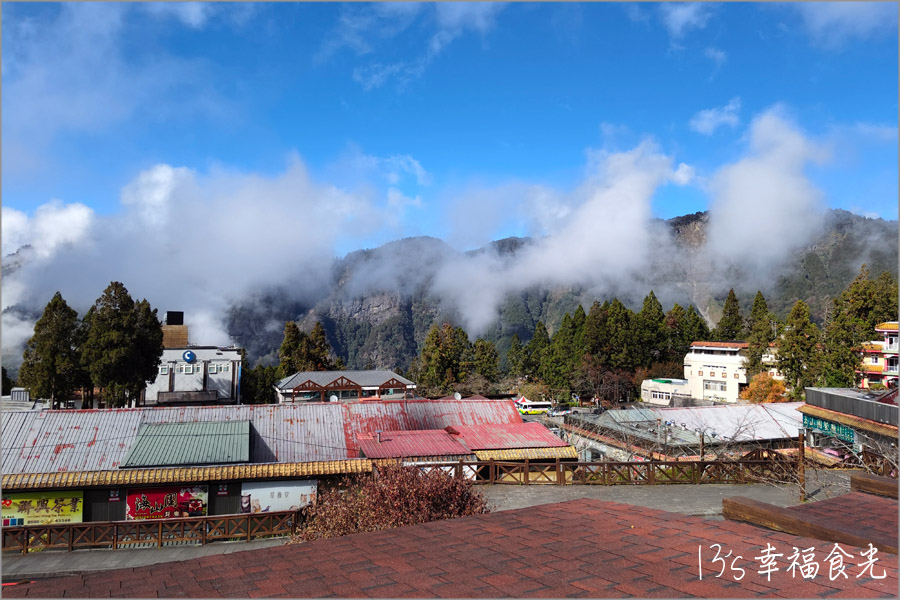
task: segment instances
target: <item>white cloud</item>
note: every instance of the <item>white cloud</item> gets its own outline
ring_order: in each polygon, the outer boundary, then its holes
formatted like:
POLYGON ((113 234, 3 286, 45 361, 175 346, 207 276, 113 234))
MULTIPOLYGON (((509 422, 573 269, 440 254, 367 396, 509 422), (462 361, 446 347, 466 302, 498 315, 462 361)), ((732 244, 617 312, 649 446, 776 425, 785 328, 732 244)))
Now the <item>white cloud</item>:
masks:
MULTIPOLYGON (((388 224, 391 211, 376 206, 375 198, 365 192, 351 193, 312 179, 300 159, 292 156, 283 172, 272 177, 217 169, 204 173, 164 164, 148 168, 122 189, 122 212, 109 216, 99 216, 83 205, 52 202, 39 208, 31 219, 3 206, 3 241, 5 253, 11 244, 31 243, 37 256, 22 261, 20 266, 4 277, 3 309, 21 300, 39 311, 58 289, 71 305, 82 312, 98 297, 111 280, 122 281, 135 298, 147 298, 161 310, 183 310, 216 339, 207 342, 220 343, 229 302, 267 285, 285 284, 299 299, 326 285, 337 242, 345 237, 357 239, 388 224), (7 293, 20 288, 20 294, 7 293)), ((9 344, 4 334, 4 349, 9 344)))
POLYGON ((898 127, 895 125, 879 123, 857 122, 851 127, 851 131, 865 138, 880 142, 897 143, 898 137, 898 127))
POLYGON ((708 58, 713 61, 717 68, 721 67, 725 63, 727 59, 727 54, 723 50, 713 47, 707 47, 704 52, 704 55, 708 58))
POLYGON ((711 135, 721 126, 726 125, 733 128, 738 125, 739 121, 738 113, 741 107, 741 101, 739 97, 735 97, 728 102, 725 106, 709 109, 701 110, 692 117, 689 123, 689 127, 696 132, 706 135, 711 135))
POLYGON ((828 158, 828 150, 805 135, 787 115, 783 108, 776 106, 756 117, 751 124, 748 135, 749 151, 741 160, 721 168, 712 178, 707 250, 709 260, 738 266, 761 277, 767 277, 771 269, 788 257, 790 252, 806 243, 818 229, 824 205, 822 192, 813 186, 803 171, 809 163, 821 163, 828 158))
POLYGON ((31 245, 37 258, 44 259, 50 258, 62 248, 69 248, 87 239, 94 223, 95 218, 93 210, 81 203, 65 204, 57 199, 39 207, 31 219, 21 211, 5 207, 2 208, 2 222, 3 252, 4 256, 16 251, 20 246, 31 245))
POLYGON ((415 23, 422 21, 433 30, 426 45, 418 56, 406 60, 376 61, 354 67, 351 77, 367 91, 375 89, 394 81, 401 87, 422 76, 431 62, 455 40, 469 31, 485 35, 495 27, 497 16, 505 7, 505 2, 441 2, 436 3, 379 3, 369 6, 352 5, 343 12, 338 25, 329 35, 316 57, 320 63, 346 47, 354 50, 357 55, 369 55, 375 53, 382 42, 396 37, 407 31, 415 23))
POLYGON ((192 2, 149 2, 139 4, 143 9, 154 15, 162 17, 171 17, 194 29, 202 29, 210 18, 221 6, 208 2, 192 2))
POLYGON ((704 29, 712 13, 711 5, 704 3, 662 3, 659 8, 663 21, 671 37, 675 40, 681 39, 690 29, 704 29))
POLYGON ((897 30, 898 18, 898 5, 893 2, 796 2, 783 5, 799 13, 805 30, 814 44, 825 47, 837 48, 854 39, 864 39, 883 35, 897 30))
POLYGON ((586 177, 571 191, 565 192, 544 186, 516 183, 494 188, 469 190, 452 205, 454 209, 463 208, 469 211, 459 226, 489 231, 510 214, 506 210, 517 203, 522 211, 518 217, 533 219, 543 230, 530 246, 523 248, 511 262, 489 253, 445 263, 435 278, 433 292, 460 310, 470 335, 477 335, 496 318, 498 305, 507 294, 538 285, 601 285, 612 282, 627 286, 647 264, 652 243, 650 204, 655 190, 667 181, 687 182, 691 168, 683 164, 673 171, 671 158, 661 153, 654 142, 646 140, 627 152, 589 151, 586 177))

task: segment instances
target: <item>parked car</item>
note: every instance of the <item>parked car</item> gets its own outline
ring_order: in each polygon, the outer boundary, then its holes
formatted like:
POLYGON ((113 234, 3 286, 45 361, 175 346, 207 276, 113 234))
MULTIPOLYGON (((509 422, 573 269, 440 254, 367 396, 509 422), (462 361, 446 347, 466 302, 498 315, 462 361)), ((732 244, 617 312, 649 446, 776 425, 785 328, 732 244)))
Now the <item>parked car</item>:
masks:
POLYGON ((572 409, 567 408, 558 407, 553 409, 549 412, 549 416, 562 416, 567 415, 572 413, 572 409))

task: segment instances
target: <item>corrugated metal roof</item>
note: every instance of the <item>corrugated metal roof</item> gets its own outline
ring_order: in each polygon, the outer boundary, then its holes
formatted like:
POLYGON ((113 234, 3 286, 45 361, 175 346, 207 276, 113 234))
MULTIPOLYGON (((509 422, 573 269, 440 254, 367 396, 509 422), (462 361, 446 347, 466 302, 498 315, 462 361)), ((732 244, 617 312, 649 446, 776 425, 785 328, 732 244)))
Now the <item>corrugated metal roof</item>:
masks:
POLYGON ((555 436, 543 425, 539 423, 531 422, 527 423, 480 425, 463 425, 446 428, 451 434, 458 435, 461 442, 473 451, 495 449, 509 449, 555 447, 569 446, 566 442, 555 436))
POLYGON ((898 324, 897 320, 892 322, 883 322, 878 324, 875 328, 876 330, 891 331, 898 331, 898 324))
POLYGON ((392 371, 386 370, 359 370, 357 371, 322 371, 300 372, 284 378, 276 383, 276 387, 281 390, 290 390, 307 381, 311 381, 319 386, 326 386, 341 377, 348 379, 362 387, 379 387, 391 379, 395 379, 408 386, 415 383, 392 371))
POLYGON ((226 422, 142 424, 136 438, 122 464, 124 468, 187 465, 207 465, 249 462, 249 421, 228 421, 226 422))
POLYGON ((444 429, 436 430, 406 431, 385 431, 380 433, 380 442, 378 435, 358 434, 358 440, 361 451, 366 458, 388 458, 456 455, 466 455, 471 453, 444 429))
POLYGON ((496 460, 553 459, 557 458, 566 459, 578 459, 577 450, 571 446, 564 447, 544 448, 534 448, 503 450, 483 450, 475 451, 478 460, 488 460, 492 459, 496 460))
POLYGON ((288 478, 371 472, 373 462, 363 459, 310 462, 306 463, 252 464, 230 466, 142 469, 69 473, 3 474, 2 484, 3 490, 24 489, 47 489, 101 487, 134 485, 218 482, 260 479, 288 478))
POLYGON ((887 437, 898 438, 898 427, 879 423, 875 421, 810 405, 804 404, 798 409, 801 413, 842 424, 855 429, 859 429, 887 437))
POLYGON ((717 439, 731 441, 754 441, 796 438, 802 425, 802 417, 797 411, 803 402, 792 403, 719 405, 715 406, 658 408, 645 407, 605 412, 598 421, 605 425, 610 421, 614 421, 623 426, 632 423, 645 423, 654 428, 657 420, 662 423, 675 422, 670 431, 678 434, 682 423, 690 433, 698 429, 703 432, 709 442, 709 437, 715 431, 717 439))
POLYGON ((163 423, 250 422, 250 457, 256 463, 298 463, 341 460, 359 457, 357 434, 384 430, 442 429, 449 425, 464 425, 522 423, 521 417, 510 400, 468 400, 445 402, 421 400, 398 400, 373 402, 187 407, 160 407, 132 409, 31 411, 2 413, 3 473, 38 473, 94 471, 118 469, 136 438, 140 425, 163 423))

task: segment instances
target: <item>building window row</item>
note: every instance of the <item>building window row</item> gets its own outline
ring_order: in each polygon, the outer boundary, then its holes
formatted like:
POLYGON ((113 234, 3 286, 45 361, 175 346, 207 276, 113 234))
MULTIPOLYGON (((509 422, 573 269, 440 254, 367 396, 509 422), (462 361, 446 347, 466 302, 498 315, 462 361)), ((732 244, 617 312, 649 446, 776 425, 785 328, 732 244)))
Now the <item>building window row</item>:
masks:
POLYGON ((711 380, 704 380, 703 384, 704 390, 711 391, 720 391, 724 392, 727 388, 727 384, 726 382, 711 380))
POLYGON ((653 399, 664 400, 671 400, 671 393, 665 392, 651 391, 651 395, 653 399))

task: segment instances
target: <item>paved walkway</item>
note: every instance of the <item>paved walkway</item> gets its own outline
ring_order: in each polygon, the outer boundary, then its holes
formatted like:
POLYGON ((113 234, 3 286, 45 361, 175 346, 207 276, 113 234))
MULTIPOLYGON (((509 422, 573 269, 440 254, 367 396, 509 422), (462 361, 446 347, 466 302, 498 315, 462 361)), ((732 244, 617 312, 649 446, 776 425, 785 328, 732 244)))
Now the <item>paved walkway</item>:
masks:
MULTIPOLYGON (((718 520, 721 516, 722 498, 743 496, 781 506, 798 505, 798 492, 796 486, 779 486, 763 484, 741 485, 704 484, 700 485, 679 484, 648 486, 625 486, 479 485, 477 489, 486 497, 494 512, 561 502, 583 498, 619 502, 632 505, 718 520)), ((285 539, 269 539, 250 542, 215 543, 204 546, 183 546, 146 549, 116 550, 80 550, 72 552, 50 551, 25 555, 5 553, 2 558, 2 581, 14 581, 142 566, 283 545, 285 539)), ((811 471, 808 477, 807 494, 810 500, 818 500, 850 492, 849 473, 811 471)))
POLYGON ((112 597, 459 598, 535 597, 540 598, 695 597, 718 598, 893 598, 898 587, 896 555, 881 555, 869 573, 859 562, 864 549, 842 544, 842 550, 854 559, 846 561, 846 577, 830 578, 826 568, 811 577, 800 576, 788 567, 791 548, 801 548, 823 562, 834 544, 730 521, 716 521, 625 504, 582 499, 563 503, 441 521, 222 556, 209 556, 188 561, 43 580, 4 589, 4 597, 48 598, 71 597, 112 597), (758 556, 765 547, 775 548, 773 569, 765 569, 758 556), (716 545, 728 551, 728 560, 716 563, 716 545))

